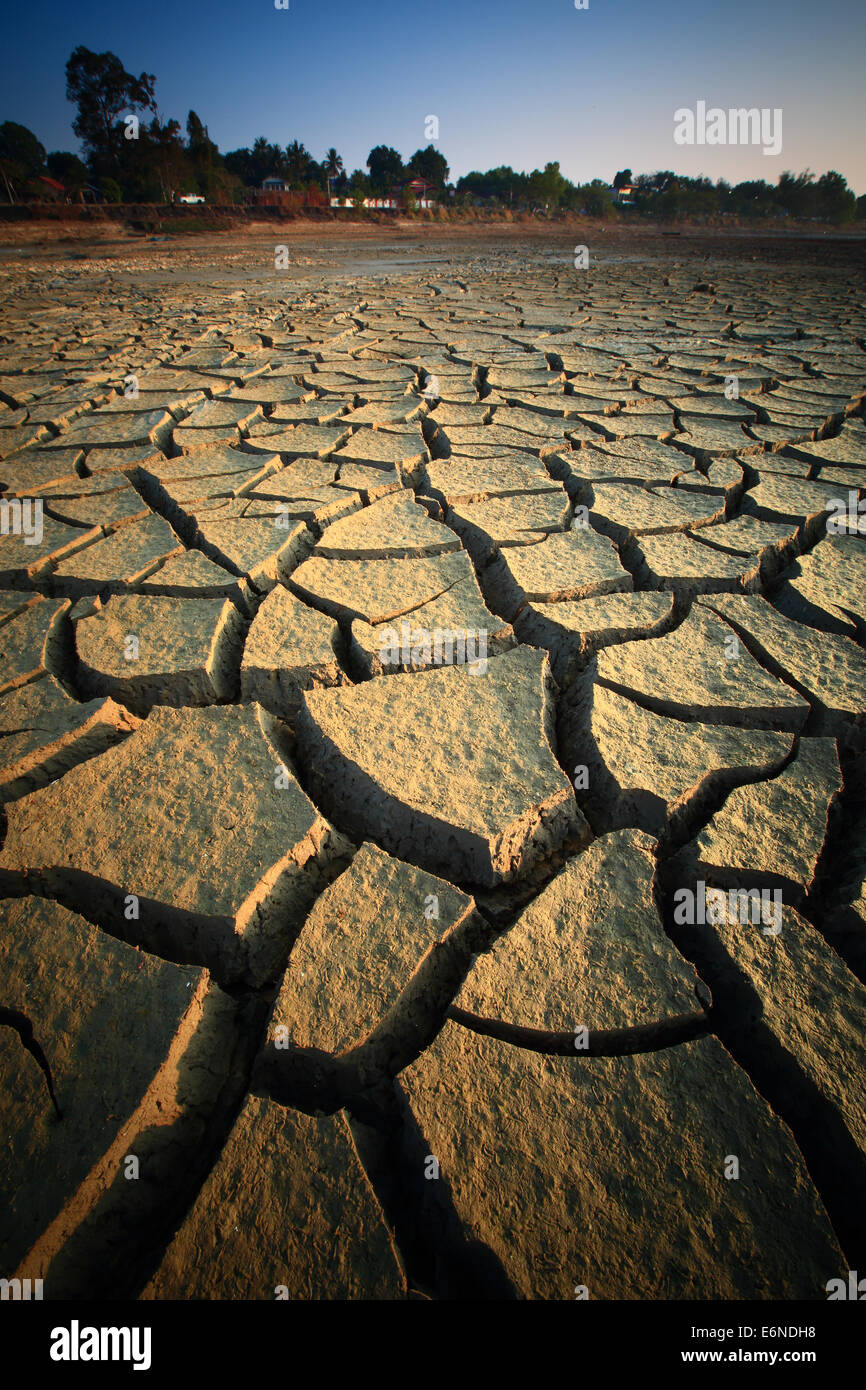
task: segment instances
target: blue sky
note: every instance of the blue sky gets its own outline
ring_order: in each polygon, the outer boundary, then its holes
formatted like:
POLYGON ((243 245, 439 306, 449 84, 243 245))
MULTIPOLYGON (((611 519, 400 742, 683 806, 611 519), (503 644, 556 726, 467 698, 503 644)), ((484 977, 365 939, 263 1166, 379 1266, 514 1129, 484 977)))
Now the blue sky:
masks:
POLYGON ((503 163, 527 170, 558 158, 563 172, 574 181, 667 168, 711 177, 776 179, 784 169, 839 170, 858 194, 866 192, 865 86, 866 6, 862 0, 742 0, 589 0, 589 9, 576 11, 573 0, 429 0, 426 5, 382 0, 290 0, 289 10, 277 10, 272 0, 154 0, 144 4, 90 0, 44 0, 17 8, 5 26, 0 120, 12 119, 32 128, 47 149, 78 149, 70 127, 74 108, 65 100, 65 62, 75 45, 116 52, 130 72, 154 72, 160 113, 185 122, 188 109, 196 110, 223 151, 251 143, 259 133, 283 145, 298 137, 318 159, 335 144, 349 170, 362 166, 373 144, 393 144, 405 158, 425 143, 425 117, 439 118, 439 147, 450 163, 452 177, 503 163), (765 156, 759 146, 683 147, 673 143, 674 110, 702 101, 717 107, 782 108, 784 141, 779 156, 765 156))

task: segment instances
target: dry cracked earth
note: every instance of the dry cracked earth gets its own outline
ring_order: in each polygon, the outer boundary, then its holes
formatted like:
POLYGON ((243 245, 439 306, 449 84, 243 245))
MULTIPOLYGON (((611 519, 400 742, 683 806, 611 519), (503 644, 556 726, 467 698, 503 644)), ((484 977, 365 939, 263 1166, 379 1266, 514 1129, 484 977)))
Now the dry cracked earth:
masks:
POLYGON ((866 887, 866 537, 857 530, 857 499, 866 496, 866 318, 859 272, 803 259, 667 253, 574 269, 531 248, 456 249, 433 264, 335 276, 307 256, 303 274, 183 278, 156 282, 101 262, 34 270, 5 265, 0 367, 0 794, 4 807, 0 859, 0 1269, 44 1281, 45 1296, 165 1299, 824 1299, 827 1280, 866 1266, 866 887))

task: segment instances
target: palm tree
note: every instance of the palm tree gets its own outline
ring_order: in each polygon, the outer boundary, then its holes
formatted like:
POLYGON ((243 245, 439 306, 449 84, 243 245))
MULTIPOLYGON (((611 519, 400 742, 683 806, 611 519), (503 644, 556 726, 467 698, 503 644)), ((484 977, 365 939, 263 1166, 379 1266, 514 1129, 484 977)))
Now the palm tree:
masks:
POLYGON ((249 168, 252 181, 256 186, 260 186, 265 178, 278 172, 273 166, 273 146, 269 144, 265 136, 261 135, 255 139, 253 146, 249 152, 249 168))
POLYGON ((326 153, 324 161, 325 172, 327 177, 329 194, 332 193, 331 183, 344 171, 344 164, 342 159, 335 148, 331 147, 326 153))
POLYGON ((285 148, 285 165, 288 178, 293 186, 303 183, 309 169, 312 159, 309 153, 301 142, 295 140, 285 148))

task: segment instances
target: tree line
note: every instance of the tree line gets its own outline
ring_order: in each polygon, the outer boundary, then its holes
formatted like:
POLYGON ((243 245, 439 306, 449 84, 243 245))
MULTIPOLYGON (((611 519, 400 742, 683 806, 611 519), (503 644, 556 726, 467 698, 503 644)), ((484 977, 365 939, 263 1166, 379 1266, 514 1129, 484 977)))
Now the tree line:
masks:
POLYGON ((507 166, 467 173, 452 184, 447 159, 433 144, 418 149, 406 162, 395 148, 379 144, 370 151, 364 168, 348 172, 336 148, 329 148, 319 162, 298 139, 283 147, 259 136, 251 147, 221 153, 198 114, 190 109, 184 131, 177 119, 164 119, 157 108, 155 75, 128 73, 119 57, 78 46, 66 63, 66 96, 77 107, 72 127, 81 144, 82 155, 67 151, 46 152, 34 133, 12 120, 0 123, 0 196, 10 203, 45 197, 44 177, 57 181, 71 200, 97 199, 108 202, 169 202, 181 194, 197 194, 210 203, 242 202, 249 188, 260 188, 267 177, 280 179, 308 205, 326 205, 329 194, 351 199, 360 206, 367 197, 388 197, 416 179, 424 179, 450 207, 479 206, 517 211, 569 212, 604 218, 642 214, 652 218, 785 217, 842 224, 866 217, 866 197, 856 198, 840 173, 783 172, 775 185, 756 179, 735 184, 663 171, 632 176, 630 168, 619 171, 610 187, 602 178, 576 185, 562 174, 557 160, 527 174, 507 166))
POLYGON ((398 150, 380 144, 369 152, 366 169, 348 173, 336 148, 330 148, 319 162, 297 139, 284 148, 260 136, 251 147, 221 153, 198 114, 190 109, 184 133, 178 120, 161 116, 157 107, 154 74, 132 75, 113 52, 97 53, 79 45, 66 63, 66 96, 77 107, 72 127, 82 146, 82 156, 66 151, 47 152, 33 132, 12 120, 0 124, 0 189, 7 202, 45 196, 44 176, 58 181, 73 200, 97 197, 107 202, 166 202, 181 194, 198 194, 210 202, 242 202, 246 188, 259 188, 267 177, 282 179, 291 190, 322 195, 309 201, 324 202, 326 193, 383 197, 418 177, 443 190, 450 174, 446 159, 433 145, 417 150, 405 164, 398 150))
POLYGON ((841 174, 831 170, 819 177, 809 171, 797 174, 783 171, 775 185, 756 179, 733 185, 725 180, 683 176, 669 170, 633 175, 630 169, 618 171, 611 186, 598 178, 587 184, 573 184, 561 174, 557 161, 527 175, 504 166, 484 172, 474 171, 460 178, 456 187, 484 204, 577 212, 600 218, 614 218, 623 207, 652 218, 783 217, 843 224, 866 217, 866 197, 856 197, 841 174))

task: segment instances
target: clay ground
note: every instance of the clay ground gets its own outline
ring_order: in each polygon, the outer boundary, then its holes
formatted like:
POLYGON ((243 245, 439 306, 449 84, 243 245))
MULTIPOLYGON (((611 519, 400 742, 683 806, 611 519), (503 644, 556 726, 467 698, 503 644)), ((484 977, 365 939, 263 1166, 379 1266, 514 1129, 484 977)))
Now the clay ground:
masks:
POLYGON ((825 1299, 828 1281, 866 1266, 864 1031, 866 1024, 866 520, 864 251, 857 238, 557 226, 451 228, 398 223, 388 229, 298 225, 195 237, 4 228, 0 250, 0 1128, 0 1274, 44 1281, 44 1298, 249 1299, 825 1299))

